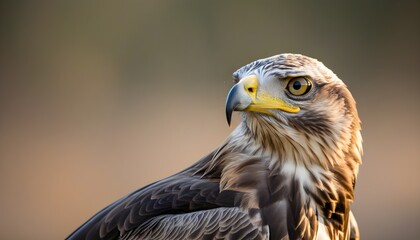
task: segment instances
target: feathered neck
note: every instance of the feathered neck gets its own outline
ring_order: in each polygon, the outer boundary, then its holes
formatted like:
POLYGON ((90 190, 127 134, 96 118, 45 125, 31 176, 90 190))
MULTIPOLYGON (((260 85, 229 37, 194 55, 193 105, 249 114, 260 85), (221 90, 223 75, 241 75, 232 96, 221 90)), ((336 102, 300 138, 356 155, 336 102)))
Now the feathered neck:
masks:
POLYGON ((232 190, 246 193, 239 206, 246 208, 258 208, 263 209, 276 203, 286 201, 290 209, 302 209, 294 218, 294 222, 301 224, 294 226, 302 234, 306 233, 313 236, 317 231, 317 226, 310 225, 314 219, 322 218, 325 226, 337 234, 345 234, 348 224, 349 206, 354 196, 354 186, 360 161, 361 147, 360 125, 357 119, 352 119, 348 133, 337 134, 329 132, 331 136, 305 134, 294 128, 291 122, 281 125, 273 123, 269 116, 252 113, 245 113, 244 120, 231 134, 209 162, 204 167, 205 171, 203 176, 220 176, 220 190, 232 190), (335 135, 341 137, 340 141, 334 139, 335 135))

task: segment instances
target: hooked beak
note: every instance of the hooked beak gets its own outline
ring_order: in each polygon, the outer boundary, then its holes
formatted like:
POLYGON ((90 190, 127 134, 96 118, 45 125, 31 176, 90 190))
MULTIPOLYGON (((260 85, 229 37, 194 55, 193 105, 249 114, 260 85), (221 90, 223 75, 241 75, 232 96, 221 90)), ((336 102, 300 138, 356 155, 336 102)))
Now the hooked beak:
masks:
POLYGON ((282 99, 273 97, 268 94, 264 93, 259 93, 257 94, 259 82, 257 76, 253 75, 245 77, 232 87, 228 94, 226 102, 226 115, 227 121, 230 127, 232 112, 235 111, 251 111, 258 112, 270 115, 273 114, 268 110, 272 109, 276 109, 291 113, 295 113, 299 112, 300 108, 289 104, 282 99))

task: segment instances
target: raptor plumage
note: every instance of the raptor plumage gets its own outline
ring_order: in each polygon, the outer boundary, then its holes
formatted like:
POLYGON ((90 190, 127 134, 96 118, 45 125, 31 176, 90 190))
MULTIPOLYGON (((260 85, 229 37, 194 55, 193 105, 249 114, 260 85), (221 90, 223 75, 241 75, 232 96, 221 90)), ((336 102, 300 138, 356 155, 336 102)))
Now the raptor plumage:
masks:
POLYGON ((70 235, 68 239, 348 239, 359 239, 359 234, 356 222, 350 210, 354 197, 354 187, 362 153, 360 124, 354 100, 344 83, 330 70, 317 60, 299 54, 281 54, 272 57, 255 61, 237 70, 233 75, 236 84, 229 93, 226 105, 228 122, 233 111, 242 111, 242 121, 222 146, 182 172, 144 187, 110 205, 94 216, 70 235))

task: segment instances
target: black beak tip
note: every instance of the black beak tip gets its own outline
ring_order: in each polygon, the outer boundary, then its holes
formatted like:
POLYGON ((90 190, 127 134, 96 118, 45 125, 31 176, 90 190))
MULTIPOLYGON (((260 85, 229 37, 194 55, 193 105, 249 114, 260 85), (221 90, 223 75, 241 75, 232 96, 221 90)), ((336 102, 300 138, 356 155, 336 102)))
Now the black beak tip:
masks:
POLYGON ((232 110, 227 108, 226 109, 226 119, 229 126, 231 125, 232 110))
POLYGON ((226 103, 226 116, 227 122, 230 127, 231 123, 232 112, 236 110, 236 108, 239 103, 237 97, 238 86, 236 85, 234 85, 229 92, 227 96, 226 103))

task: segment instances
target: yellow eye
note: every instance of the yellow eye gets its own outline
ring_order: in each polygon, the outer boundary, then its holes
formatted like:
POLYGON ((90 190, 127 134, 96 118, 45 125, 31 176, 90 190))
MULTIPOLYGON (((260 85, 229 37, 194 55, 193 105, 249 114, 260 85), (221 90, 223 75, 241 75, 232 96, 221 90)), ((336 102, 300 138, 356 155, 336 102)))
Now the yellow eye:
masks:
POLYGON ((286 88, 292 95, 299 96, 303 95, 307 93, 311 90, 312 86, 312 84, 310 81, 303 77, 295 77, 297 78, 292 78, 288 83, 286 88))

